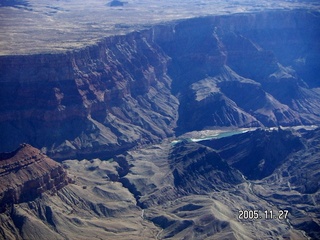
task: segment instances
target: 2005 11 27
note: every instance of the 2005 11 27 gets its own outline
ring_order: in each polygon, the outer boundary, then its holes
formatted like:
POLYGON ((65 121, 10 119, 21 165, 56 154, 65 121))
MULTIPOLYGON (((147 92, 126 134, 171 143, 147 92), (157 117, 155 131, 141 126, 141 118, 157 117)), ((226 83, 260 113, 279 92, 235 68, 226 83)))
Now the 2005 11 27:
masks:
POLYGON ((243 220, 265 219, 279 219, 284 220, 288 218, 288 215, 289 211, 287 210, 275 210, 277 211, 271 210, 266 210, 262 211, 256 210, 239 210, 238 213, 238 219, 243 220))

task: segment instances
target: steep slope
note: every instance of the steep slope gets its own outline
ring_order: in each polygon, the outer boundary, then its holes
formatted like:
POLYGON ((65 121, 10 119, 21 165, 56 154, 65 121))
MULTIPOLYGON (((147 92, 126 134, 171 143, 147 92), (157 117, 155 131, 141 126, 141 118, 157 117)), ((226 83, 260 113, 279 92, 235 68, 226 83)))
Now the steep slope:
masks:
POLYGON ((288 12, 267 12, 247 15, 243 14, 210 18, 200 18, 177 23, 172 29, 170 37, 157 39, 158 43, 172 59, 169 68, 169 74, 173 80, 173 91, 178 97, 180 101, 178 127, 178 132, 197 130, 210 126, 255 126, 262 125, 269 126, 311 124, 319 121, 319 98, 318 91, 313 87, 318 87, 318 77, 314 74, 317 72, 319 49, 317 38, 319 34, 319 16, 315 13, 307 13, 303 11, 295 11, 287 17, 288 12), (296 64, 309 57, 313 59, 315 63, 296 64), (303 67, 312 68, 313 72, 300 74, 303 67), (200 89, 206 89, 206 97, 198 97, 200 89), (306 22, 310 24, 313 32, 302 27, 306 22), (218 117, 215 111, 219 112, 218 117), (303 24, 302 19, 306 20, 303 24))
POLYGON ((0 178, 1 182, 0 189, 0 213, 4 212, 9 207, 16 203, 27 202, 41 196, 41 194, 48 191, 55 192, 68 184, 68 180, 66 172, 61 165, 49 158, 38 150, 27 144, 22 144, 16 151, 8 153, 0 153, 0 178))
POLYGON ((319 86, 316 74, 319 60, 319 45, 318 41, 320 16, 312 11, 294 10, 290 11, 269 11, 246 14, 233 14, 222 16, 210 16, 159 24, 148 29, 117 36, 104 38, 97 44, 64 53, 8 56, 1 56, 0 61, 0 151, 12 151, 22 142, 27 142, 41 149, 50 156, 59 159, 104 156, 111 156, 136 146, 158 142, 165 138, 190 131, 214 127, 233 126, 238 127, 261 126, 287 126, 316 124, 320 122, 319 86), (294 47, 292 55, 283 39, 294 47), (307 73, 304 69, 313 69, 313 73, 307 73), (310 23, 311 30, 303 27, 310 23))
POLYGON ((203 194, 213 190, 217 191, 228 188, 231 185, 237 185, 243 181, 242 175, 230 167, 216 152, 209 148, 200 146, 196 143, 177 143, 172 149, 169 156, 170 166, 174 179, 174 184, 180 193, 185 194, 183 193, 203 194))
MULTIPOLYGON (((14 150, 21 142, 27 142, 39 148, 26 144, 11 153, 0 154, 0 238, 9 239, 237 239, 320 239, 320 168, 320 129, 302 126, 300 130, 288 129, 279 126, 320 125, 319 41, 320 35, 320 11, 303 10, 281 11, 269 11, 201 17, 164 23, 129 33, 129 28, 142 29, 142 26, 117 26, 127 34, 105 37, 88 46, 88 39, 79 39, 77 47, 68 40, 57 48, 56 35, 73 35, 73 30, 66 34, 66 22, 60 21, 61 32, 54 32, 48 44, 42 38, 39 46, 29 39, 19 39, 18 45, 10 45, 4 52, 11 51, 10 46, 35 45, 32 50, 40 54, 0 56, 0 151, 14 150), (201 136, 203 129, 221 131, 220 135, 201 136), (43 54, 39 51, 40 46, 59 51, 43 54), (70 159, 59 165, 44 154, 56 159, 70 159), (238 127, 258 127, 243 132, 238 127), (201 135, 194 140, 183 136, 201 135), (173 137, 185 133, 177 141, 173 137), (223 127, 233 127, 225 133, 223 127)), ((86 28, 78 29, 72 40, 87 35, 101 36, 93 22, 85 22, 86 28)), ((25 12, 31 9, 27 1, 6 2, 9 12, 14 13, 22 4, 25 12)), ((65 9, 45 7, 54 11, 44 18, 37 12, 39 19, 50 20, 50 14, 64 14, 65 9)))
POLYGON ((119 165, 126 169, 119 180, 134 193, 141 207, 148 207, 157 204, 162 204, 175 198, 182 195, 201 194, 205 194, 211 191, 225 189, 235 184, 241 183, 243 180, 241 174, 237 171, 233 169, 217 154, 211 149, 195 143, 185 143, 181 142, 172 147, 169 143, 164 143, 160 145, 152 146, 139 150, 131 151, 125 156, 115 158, 119 165))
MULTIPOLYGON (((301 125, 302 123, 313 123, 303 114, 298 114, 299 110, 295 111, 286 105, 281 103, 270 94, 265 91, 261 84, 252 80, 240 76, 227 66, 220 67, 220 73, 212 77, 208 77, 202 80, 196 82, 190 85, 180 98, 180 108, 178 124, 181 131, 185 131, 200 130, 206 127, 213 126, 233 126, 244 127, 289 125, 301 125)), ((313 96, 311 102, 304 106, 310 105, 312 101, 316 101, 317 97, 313 96)), ((318 109, 316 106, 314 109, 318 109)))
MULTIPOLYGON (((247 79, 242 79, 237 76, 230 79, 233 81, 220 81, 218 85, 223 93, 231 99, 238 104, 239 107, 249 113, 261 122, 265 126, 276 126, 280 125, 284 126, 288 125, 292 126, 296 125, 300 125, 304 122, 308 122, 296 112, 286 105, 280 102, 269 93, 265 91, 263 86, 257 82, 247 79)), ((236 75, 233 71, 231 75, 236 75)))
POLYGON ((157 45, 151 42, 150 32, 144 32, 109 38, 98 45, 93 46, 71 53, 56 55, 36 55, 2 58, 1 63, 1 116, 1 129, 2 139, 8 140, 1 142, 1 149, 7 149, 13 147, 22 141, 29 142, 38 147, 44 147, 48 154, 56 158, 65 158, 102 153, 106 155, 129 148, 139 143, 142 144, 156 141, 172 135, 177 116, 177 100, 170 92, 171 79, 166 75, 166 66, 168 59, 157 45))
POLYGON ((237 106, 237 104, 233 101, 220 92, 216 92, 211 94, 204 99, 198 101, 194 95, 194 93, 189 94, 181 99, 178 125, 177 134, 186 132, 187 131, 200 130, 214 126, 218 127, 227 126, 247 127, 251 127, 262 126, 262 124, 254 117, 247 113, 237 106))
POLYGON ((294 135, 289 131, 282 130, 279 128, 278 130, 268 131, 262 130, 258 130, 234 136, 230 139, 226 138, 204 141, 203 144, 207 145, 218 151, 221 157, 227 161, 232 166, 241 171, 246 178, 251 179, 261 179, 268 176, 273 173, 273 171, 286 161, 289 155, 304 148, 304 145, 299 135, 294 135))
MULTIPOLYGON (((319 183, 320 179, 319 172, 319 160, 320 150, 319 141, 320 133, 319 128, 313 131, 301 131, 298 133, 301 137, 304 143, 304 147, 301 149, 292 147, 286 149, 292 152, 287 157, 283 157, 285 160, 272 174, 261 181, 253 182, 252 187, 252 192, 256 194, 259 198, 272 203, 282 209, 288 209, 291 216, 289 220, 292 227, 296 229, 300 229, 306 232, 311 239, 317 239, 320 237, 319 208, 319 183)), ((275 154, 279 148, 274 151, 275 154)))

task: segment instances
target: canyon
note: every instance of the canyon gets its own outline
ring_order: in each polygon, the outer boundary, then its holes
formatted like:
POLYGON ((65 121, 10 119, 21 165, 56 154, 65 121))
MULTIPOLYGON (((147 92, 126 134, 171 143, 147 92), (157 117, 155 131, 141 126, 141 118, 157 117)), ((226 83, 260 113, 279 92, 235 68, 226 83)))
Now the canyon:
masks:
POLYGON ((100 154, 107 157, 138 145, 144 145, 158 142, 165 138, 190 131, 216 127, 261 127, 307 125, 318 124, 320 120, 319 93, 319 79, 316 72, 319 67, 319 16, 315 13, 298 10, 248 14, 240 14, 224 16, 204 17, 154 26, 149 29, 120 36, 109 37, 94 45, 78 50, 61 54, 43 54, 0 57, 1 100, 0 133, 1 144, 0 151, 12 151, 25 141, 40 149, 54 159, 65 159, 79 157, 94 157, 100 154))
MULTIPOLYGON (((309 239, 320 239, 320 218, 319 214, 320 190, 319 160, 320 156, 320 77, 320 19, 319 10, 313 4, 311 8, 277 9, 258 9, 237 13, 232 7, 229 13, 191 16, 184 10, 179 17, 169 17, 163 21, 150 20, 150 24, 139 25, 135 17, 132 26, 106 32, 93 31, 92 39, 85 38, 78 46, 62 44, 60 48, 44 41, 34 48, 15 40, 10 46, 24 46, 8 54, 9 48, 4 47, 0 55, 0 153, 1 180, 0 199, 0 237, 6 239, 173 239, 309 239), (240 211, 259 211, 259 217, 243 219, 239 217, 240 211), (274 213, 276 218, 268 219, 265 211, 274 213), (282 218, 282 211, 288 211, 288 217, 282 218)), ((30 11, 26 0, 10 7, 10 11, 30 11)), ((133 2, 128 2, 109 11, 129 8, 133 2)), ((79 34, 88 31, 79 27, 79 34)), ((57 14, 64 11, 57 7, 57 14)))

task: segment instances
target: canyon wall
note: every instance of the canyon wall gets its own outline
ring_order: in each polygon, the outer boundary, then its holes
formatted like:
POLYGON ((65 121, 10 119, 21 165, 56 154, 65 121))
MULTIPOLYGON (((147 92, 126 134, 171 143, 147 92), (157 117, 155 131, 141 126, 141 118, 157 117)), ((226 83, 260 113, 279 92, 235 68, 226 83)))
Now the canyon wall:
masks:
POLYGON ((177 114, 178 101, 170 92, 171 79, 167 75, 167 63, 169 59, 157 45, 152 42, 149 32, 142 32, 108 38, 98 44, 79 51, 63 54, 33 55, 6 57, 1 58, 1 130, 2 139, 1 148, 6 150, 13 147, 22 141, 31 143, 56 158, 77 157, 86 156, 97 153, 104 153, 104 156, 140 144, 144 144, 159 140, 173 135, 177 114))
POLYGON ((229 126, 241 127, 316 124, 320 123, 320 83, 317 74, 319 67, 319 32, 320 22, 318 14, 307 11, 275 11, 256 13, 206 17, 165 23, 139 32, 105 38, 95 45, 62 54, 46 54, 15 56, 4 56, 0 58, 0 113, 0 151, 14 150, 21 142, 27 142, 41 149, 50 156, 57 159, 90 157, 99 156, 107 158, 118 152, 140 145, 158 142, 165 138, 184 132, 214 127, 229 126))
MULTIPOLYGON (((179 109, 178 132, 202 129, 209 126, 268 126, 309 124, 318 123, 320 114, 319 107, 319 78, 316 73, 320 70, 319 60, 320 46, 318 41, 320 34, 318 14, 298 10, 296 11, 275 11, 252 14, 237 14, 224 16, 206 17, 179 22, 173 27, 170 35, 163 38, 159 37, 157 42, 172 59, 168 71, 173 80, 173 93, 179 97, 180 105, 179 109)), ((161 37, 164 27, 158 27, 157 34, 161 37)))

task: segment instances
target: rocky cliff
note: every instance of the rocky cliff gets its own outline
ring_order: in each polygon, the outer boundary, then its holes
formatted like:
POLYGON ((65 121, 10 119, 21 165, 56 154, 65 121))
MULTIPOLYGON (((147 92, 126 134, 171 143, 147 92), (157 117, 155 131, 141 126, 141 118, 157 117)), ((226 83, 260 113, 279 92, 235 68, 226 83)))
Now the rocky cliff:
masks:
MULTIPOLYGON (((319 97, 318 90, 319 84, 316 72, 320 69, 319 60, 319 45, 317 40, 320 34, 318 14, 302 11, 281 12, 273 11, 253 14, 240 14, 193 19, 178 23, 173 27, 170 35, 165 38, 159 38, 158 43, 172 59, 168 69, 173 81, 172 89, 180 102, 179 108, 178 131, 182 132, 202 129, 209 126, 269 126, 288 125, 311 124, 319 121, 319 97), (311 71, 303 71, 307 69, 311 71)), ((157 33, 161 34, 163 28, 159 28, 157 33)))
POLYGON ((68 184, 68 180, 66 172, 59 163, 56 162, 49 158, 38 150, 27 144, 22 144, 16 151, 8 153, 0 153, 0 183, 1 181, 0 190, 0 211, 2 212, 14 204, 30 201, 38 197, 43 193, 48 191, 55 192, 68 184))
POLYGON ((22 142, 27 142, 39 148, 50 156, 59 159, 75 157, 91 157, 100 155, 106 158, 116 153, 135 146, 157 142, 163 139, 183 132, 213 127, 230 126, 240 127, 315 124, 320 122, 320 107, 319 82, 316 74, 319 67, 319 15, 309 11, 297 10, 293 11, 275 11, 207 17, 171 22, 124 35, 105 38, 95 45, 65 53, 12 56, 0 56, 0 130, 0 151, 10 151, 22 142))
POLYGON ((140 144, 144 144, 162 139, 173 135, 177 114, 178 101, 170 92, 171 79, 167 75, 167 63, 169 59, 157 45, 151 41, 150 32, 144 32, 108 38, 97 45, 91 46, 76 52, 57 55, 34 55, 10 57, 1 59, 1 111, 1 133, 5 141, 1 142, 1 149, 11 148, 22 141, 31 143, 56 158, 77 157, 104 152, 104 156, 140 144))

